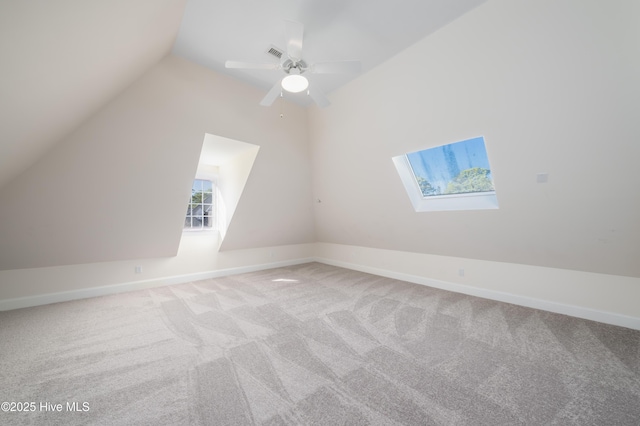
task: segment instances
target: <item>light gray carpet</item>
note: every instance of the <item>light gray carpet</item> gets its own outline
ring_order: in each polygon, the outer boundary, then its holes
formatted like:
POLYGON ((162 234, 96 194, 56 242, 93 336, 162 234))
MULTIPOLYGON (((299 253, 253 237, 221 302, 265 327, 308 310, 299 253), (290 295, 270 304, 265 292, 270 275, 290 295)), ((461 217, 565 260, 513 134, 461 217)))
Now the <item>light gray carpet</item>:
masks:
POLYGON ((0 412, 0 424, 89 424, 122 425, 136 424, 287 425, 636 425, 640 424, 640 332, 439 290, 317 263, 300 265, 149 290, 0 313, 0 401, 35 403, 34 412, 0 412), (44 410, 40 403, 62 404, 62 412, 44 410))

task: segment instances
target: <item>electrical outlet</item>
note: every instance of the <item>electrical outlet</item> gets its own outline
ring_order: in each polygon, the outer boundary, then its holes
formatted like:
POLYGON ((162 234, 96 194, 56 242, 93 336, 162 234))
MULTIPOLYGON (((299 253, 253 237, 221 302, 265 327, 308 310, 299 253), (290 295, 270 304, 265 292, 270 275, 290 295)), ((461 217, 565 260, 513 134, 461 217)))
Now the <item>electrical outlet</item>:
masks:
POLYGON ((136 265, 135 268, 135 273, 137 274, 141 274, 142 272, 142 266, 138 265, 136 265))
POLYGON ((464 269, 462 268, 461 267, 458 271, 458 275, 462 277, 464 277, 465 273, 464 269))

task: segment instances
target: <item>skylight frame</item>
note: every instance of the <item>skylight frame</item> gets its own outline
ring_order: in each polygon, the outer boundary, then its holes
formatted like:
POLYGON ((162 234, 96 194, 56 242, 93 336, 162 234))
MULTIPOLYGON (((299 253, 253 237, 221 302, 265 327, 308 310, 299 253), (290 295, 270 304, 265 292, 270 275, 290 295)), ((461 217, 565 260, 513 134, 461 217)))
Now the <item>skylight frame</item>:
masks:
MULTIPOLYGON (((434 195, 424 196, 418 182, 417 177, 408 158, 409 152, 398 156, 392 157, 393 162, 409 198, 416 212, 443 211, 468 210, 474 210, 499 209, 496 191, 489 191, 465 193, 434 195)), ((443 145, 452 145, 456 143, 482 138, 483 144, 485 140, 483 136, 475 138, 470 138, 465 140, 443 145)), ((488 160, 488 154, 485 143, 485 150, 488 160)))

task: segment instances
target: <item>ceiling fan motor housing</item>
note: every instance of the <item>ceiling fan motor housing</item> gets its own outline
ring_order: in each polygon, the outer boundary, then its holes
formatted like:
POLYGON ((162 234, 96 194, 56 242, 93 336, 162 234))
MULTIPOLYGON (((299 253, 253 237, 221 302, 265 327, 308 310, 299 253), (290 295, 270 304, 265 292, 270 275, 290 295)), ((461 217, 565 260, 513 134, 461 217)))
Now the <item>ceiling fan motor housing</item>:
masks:
POLYGON ((291 59, 286 59, 282 65, 282 69, 288 74, 294 73, 295 74, 301 74, 308 69, 307 64, 302 60, 298 60, 294 61, 291 59))

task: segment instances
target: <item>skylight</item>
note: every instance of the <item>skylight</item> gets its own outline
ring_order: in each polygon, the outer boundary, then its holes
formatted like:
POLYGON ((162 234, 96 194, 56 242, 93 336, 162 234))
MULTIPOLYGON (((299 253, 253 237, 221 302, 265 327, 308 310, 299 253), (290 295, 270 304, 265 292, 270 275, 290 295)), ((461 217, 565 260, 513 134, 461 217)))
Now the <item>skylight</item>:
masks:
POLYGON ((402 181, 416 211, 459 210, 484 209, 498 209, 498 204, 490 166, 483 136, 454 143, 435 147, 394 157, 393 160, 402 181))

